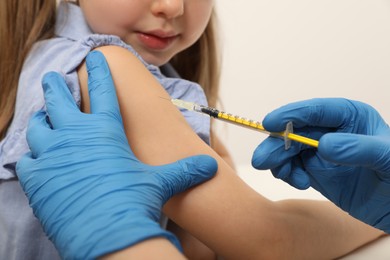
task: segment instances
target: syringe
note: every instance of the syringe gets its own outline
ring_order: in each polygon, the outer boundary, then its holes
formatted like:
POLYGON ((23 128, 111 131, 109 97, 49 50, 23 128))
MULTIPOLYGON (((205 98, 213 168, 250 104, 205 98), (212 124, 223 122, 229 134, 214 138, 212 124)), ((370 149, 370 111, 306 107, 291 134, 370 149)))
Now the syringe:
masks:
POLYGON ((223 112, 211 107, 205 106, 192 102, 185 101, 178 99, 171 99, 172 103, 178 107, 208 115, 221 120, 227 122, 240 126, 248 128, 262 132, 275 137, 283 138, 285 141, 285 149, 288 150, 291 144, 291 140, 308 145, 314 147, 318 148, 319 141, 295 134, 293 132, 292 122, 289 122, 286 127, 286 130, 282 132, 270 132, 265 129, 260 122, 248 119, 238 116, 223 112))

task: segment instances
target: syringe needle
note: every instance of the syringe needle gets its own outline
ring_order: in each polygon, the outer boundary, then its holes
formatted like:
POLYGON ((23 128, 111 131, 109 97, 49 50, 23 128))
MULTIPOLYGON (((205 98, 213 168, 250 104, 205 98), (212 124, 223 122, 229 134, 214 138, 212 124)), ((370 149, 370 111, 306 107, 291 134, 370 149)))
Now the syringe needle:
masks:
POLYGON ((195 103, 182 100, 178 99, 171 99, 171 102, 178 107, 186 109, 190 111, 194 111, 194 107, 198 104, 195 103))

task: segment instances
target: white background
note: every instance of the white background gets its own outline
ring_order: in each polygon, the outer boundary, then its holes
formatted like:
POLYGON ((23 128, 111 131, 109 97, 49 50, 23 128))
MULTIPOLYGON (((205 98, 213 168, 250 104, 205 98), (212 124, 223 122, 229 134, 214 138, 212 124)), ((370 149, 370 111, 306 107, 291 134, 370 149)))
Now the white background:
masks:
MULTIPOLYGON (((246 0, 242 1, 228 0, 216 0, 219 17, 223 64, 222 73, 221 95, 222 105, 218 107, 224 111, 261 121, 265 115, 273 109, 290 102, 315 97, 343 97, 363 101, 372 105, 390 122, 389 96, 390 74, 390 0, 246 0)), ((259 142, 265 138, 263 134, 235 126, 218 124, 220 136, 231 152, 237 165, 250 164, 252 153, 259 142)))

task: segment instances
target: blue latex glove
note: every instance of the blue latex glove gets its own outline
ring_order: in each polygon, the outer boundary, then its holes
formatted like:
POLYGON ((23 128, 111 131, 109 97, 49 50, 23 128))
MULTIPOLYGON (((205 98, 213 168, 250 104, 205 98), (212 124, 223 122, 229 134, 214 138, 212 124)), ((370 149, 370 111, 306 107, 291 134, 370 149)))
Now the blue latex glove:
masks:
POLYGON ((311 186, 353 216, 369 224, 390 233, 390 129, 375 109, 368 105, 360 102, 343 99, 332 98, 328 99, 315 99, 289 104, 274 111, 267 115, 262 124, 267 130, 276 132, 284 130, 285 126, 289 120, 293 122, 295 132, 319 140, 318 150, 292 141, 292 146, 289 151, 284 151, 284 141, 276 138, 268 138, 258 146, 253 155, 252 164, 256 169, 271 169, 274 176, 281 179, 298 188, 303 189, 311 186))
POLYGON ((39 112, 30 121, 27 136, 31 151, 17 163, 17 173, 21 184, 28 198, 34 213, 42 224, 45 232, 55 245, 64 259, 91 259, 124 248, 153 237, 166 237, 180 249, 179 243, 175 236, 159 227, 159 222, 162 206, 170 197, 212 177, 217 169, 216 160, 206 155, 184 159, 168 165, 160 166, 150 166, 142 163, 135 157, 128 144, 123 127, 115 90, 108 67, 103 55, 98 52, 91 52, 87 58, 87 65, 89 69, 89 91, 91 103, 91 114, 80 113, 62 77, 53 72, 44 76, 43 85, 49 119, 45 112, 39 112))

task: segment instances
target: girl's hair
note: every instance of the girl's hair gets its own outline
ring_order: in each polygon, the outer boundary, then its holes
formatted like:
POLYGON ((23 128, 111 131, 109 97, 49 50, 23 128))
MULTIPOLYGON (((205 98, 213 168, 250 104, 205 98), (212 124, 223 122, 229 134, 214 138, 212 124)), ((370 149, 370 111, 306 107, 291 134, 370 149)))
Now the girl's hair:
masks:
POLYGON ((219 47, 217 43, 217 35, 216 30, 217 24, 215 11, 213 11, 209 22, 204 32, 198 40, 190 47, 175 56, 171 61, 172 64, 182 78, 199 83, 204 89, 209 105, 215 107, 217 103, 218 98, 220 75, 220 56, 218 51, 219 47))
POLYGON ((25 59, 33 44, 37 41, 51 37, 54 33, 54 29, 56 10, 56 0, 1 0, 0 3, 0 140, 4 137, 13 116, 19 76, 25 59))
MULTIPOLYGON (((33 44, 37 41, 49 38, 54 35, 54 29, 56 13, 56 0, 30 0, 26 1, 18 0, 0 0, 0 140, 4 137, 13 116, 18 82, 23 63, 33 44)), ((220 66, 215 25, 216 15, 214 11, 205 31, 197 42, 189 48, 178 54, 171 60, 172 64, 183 78, 199 83, 204 89, 210 106, 215 106, 217 102, 218 91, 219 87, 220 66)))

